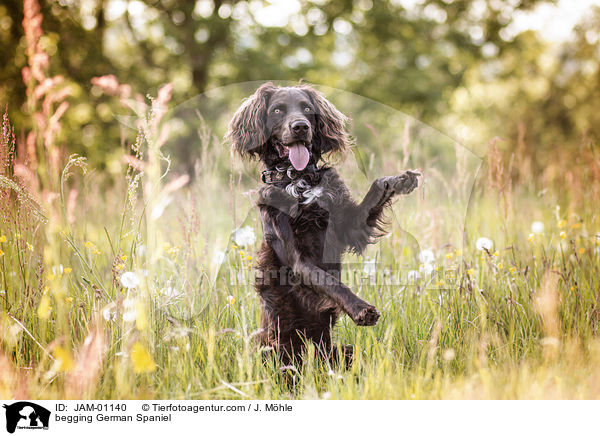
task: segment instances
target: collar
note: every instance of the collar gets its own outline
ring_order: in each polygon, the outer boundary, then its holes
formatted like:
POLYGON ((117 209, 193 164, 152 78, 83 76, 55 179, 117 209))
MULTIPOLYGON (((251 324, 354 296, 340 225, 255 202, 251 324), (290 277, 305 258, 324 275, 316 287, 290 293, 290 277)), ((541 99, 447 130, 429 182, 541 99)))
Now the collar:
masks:
POLYGON ((277 165, 274 169, 269 169, 262 171, 261 178, 262 182, 267 184, 271 184, 283 182, 290 182, 295 180, 299 178, 304 174, 309 173, 315 173, 320 169, 313 163, 309 163, 305 169, 301 171, 297 171, 293 166, 286 167, 277 165))

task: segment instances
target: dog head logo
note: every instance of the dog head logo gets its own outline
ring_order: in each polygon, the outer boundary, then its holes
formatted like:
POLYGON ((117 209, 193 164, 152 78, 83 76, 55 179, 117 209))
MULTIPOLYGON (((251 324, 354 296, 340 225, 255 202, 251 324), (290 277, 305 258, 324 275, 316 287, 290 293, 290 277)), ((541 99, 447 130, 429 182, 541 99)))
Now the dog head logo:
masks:
POLYGON ((31 402, 22 401, 7 405, 2 405, 6 410, 6 428, 9 433, 14 433, 17 428, 22 429, 48 429, 50 416, 51 412, 43 407, 31 402))

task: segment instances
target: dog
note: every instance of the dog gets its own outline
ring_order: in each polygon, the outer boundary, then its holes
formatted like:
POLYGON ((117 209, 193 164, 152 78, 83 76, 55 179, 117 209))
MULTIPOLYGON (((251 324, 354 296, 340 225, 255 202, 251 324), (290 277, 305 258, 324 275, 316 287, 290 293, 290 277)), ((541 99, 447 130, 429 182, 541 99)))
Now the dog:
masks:
POLYGON ((361 254, 367 246, 385 233, 384 212, 396 195, 411 193, 418 185, 419 172, 407 171, 400 175, 380 178, 374 181, 360 204, 353 200, 348 189, 334 168, 323 163, 322 159, 327 154, 346 151, 351 144, 347 129, 348 119, 318 91, 306 84, 289 87, 278 87, 269 82, 259 87, 254 94, 243 102, 229 123, 226 139, 242 157, 258 157, 265 168, 262 174, 262 185, 258 192, 258 204, 264 237, 257 259, 256 289, 261 299, 261 324, 260 343, 275 348, 284 365, 300 363, 307 341, 312 341, 319 353, 337 363, 340 351, 347 367, 352 363, 352 346, 344 346, 341 351, 332 347, 331 332, 341 314, 346 313, 357 326, 374 326, 378 321, 381 313, 373 306, 360 298, 340 281, 342 254, 348 250, 361 254))

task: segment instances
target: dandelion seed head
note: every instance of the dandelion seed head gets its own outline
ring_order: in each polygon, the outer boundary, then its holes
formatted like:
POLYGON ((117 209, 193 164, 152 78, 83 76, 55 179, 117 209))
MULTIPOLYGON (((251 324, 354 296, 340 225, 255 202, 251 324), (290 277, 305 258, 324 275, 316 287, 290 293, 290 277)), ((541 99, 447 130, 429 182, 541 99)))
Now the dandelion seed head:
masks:
POLYGON ((535 234, 542 234, 544 231, 544 223, 540 221, 534 221, 531 225, 531 232, 535 234))
POLYGON ((140 280, 138 276, 133 272, 127 271, 122 274, 120 278, 120 282, 123 287, 129 289, 136 288, 140 285, 140 280))
POLYGON ((477 250, 483 251, 484 249, 488 251, 492 249, 494 244, 492 240, 486 237, 479 237, 476 242, 476 246, 477 250))

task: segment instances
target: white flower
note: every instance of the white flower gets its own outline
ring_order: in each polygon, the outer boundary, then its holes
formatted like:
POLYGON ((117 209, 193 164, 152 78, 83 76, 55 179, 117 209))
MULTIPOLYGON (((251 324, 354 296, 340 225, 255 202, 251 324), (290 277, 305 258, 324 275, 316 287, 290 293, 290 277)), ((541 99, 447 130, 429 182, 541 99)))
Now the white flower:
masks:
POLYGON ((419 254, 419 259, 421 263, 426 264, 432 263, 435 260, 435 256, 432 250, 428 249, 424 249, 426 250, 422 250, 419 254))
POLYGON ((135 321, 136 317, 137 317, 137 313, 135 308, 131 309, 133 310, 129 310, 123 313, 123 320, 126 322, 131 322, 135 321))
POLYGON ((234 242, 239 246, 245 246, 252 245, 256 242, 256 237, 253 230, 250 226, 246 226, 235 230, 234 235, 234 242))
POLYGON ((531 225, 531 231, 535 234, 542 234, 544 231, 544 226, 543 222, 539 221, 534 221, 531 225))
POLYGON ((419 278, 419 271, 413 270, 412 270, 407 273, 407 278, 409 282, 409 283, 413 283, 417 281, 419 278))
POLYGON ((427 275, 431 274, 433 272, 434 268, 432 264, 426 263, 428 264, 421 264, 419 268, 419 272, 424 274, 427 275))
POLYGON ((363 270, 365 273, 370 275, 375 274, 376 270, 376 268, 375 259, 371 259, 370 257, 367 257, 363 264, 363 270))
POLYGON ((481 251, 485 249, 489 251, 493 248, 493 241, 488 238, 484 237, 480 237, 476 242, 476 248, 481 251))
POLYGON ((136 288, 140 285, 140 280, 137 275, 133 272, 127 271, 122 274, 120 278, 121 285, 127 289, 136 288))
POLYGON ((225 252, 221 251, 216 251, 213 256, 212 262, 214 263, 212 264, 220 265, 225 261, 226 257, 226 256, 225 252))
POLYGON ((102 314, 105 320, 108 321, 114 321, 116 318, 116 312, 114 307, 107 307, 102 310, 102 314))

